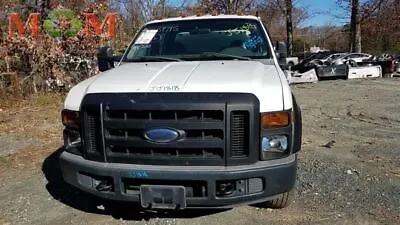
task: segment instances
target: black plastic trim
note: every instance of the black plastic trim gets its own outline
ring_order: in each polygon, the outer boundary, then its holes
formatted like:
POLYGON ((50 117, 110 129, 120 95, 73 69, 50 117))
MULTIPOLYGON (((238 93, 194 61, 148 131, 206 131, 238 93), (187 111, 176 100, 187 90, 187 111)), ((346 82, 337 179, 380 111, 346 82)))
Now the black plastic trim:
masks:
MULTIPOLYGON (((97 148, 98 153, 84 153, 86 159, 97 161, 126 163, 130 164, 165 165, 207 166, 214 165, 244 165, 254 163, 259 160, 259 129, 260 125, 259 102, 258 98, 250 93, 168 93, 168 96, 164 93, 97 93, 86 95, 82 101, 81 106, 84 139, 87 139, 87 123, 85 115, 87 111, 96 113, 101 121, 101 131, 104 135, 96 138, 97 148), (141 139, 128 137, 120 138, 109 135, 108 129, 129 129, 144 130, 167 127, 182 130, 217 130, 222 131, 223 139, 197 140, 183 139, 178 142, 165 145, 151 143, 141 139), (129 147, 157 148, 161 147, 178 148, 223 148, 223 157, 220 162, 214 158, 184 159, 172 157, 168 160, 162 157, 158 160, 156 156, 150 157, 136 157, 133 153, 122 160, 123 156, 110 153, 108 146, 120 144, 129 147), (138 119, 136 115, 130 118, 125 115, 122 119, 109 116, 109 112, 126 111, 130 112, 141 111, 181 111, 219 111, 224 115, 215 119, 200 120, 170 119, 152 119, 151 114, 148 118, 138 119), (231 146, 231 114, 236 111, 247 111, 249 116, 247 123, 249 127, 246 137, 249 142, 246 150, 250 153, 245 157, 233 158, 230 152, 231 146)), ((86 148, 88 143, 83 143, 86 148)))
MULTIPOLYGON (((227 166, 237 165, 241 165, 250 164, 258 161, 259 157, 258 157, 260 150, 259 140, 260 114, 260 104, 258 99, 256 98, 247 99, 245 102, 243 101, 239 104, 235 104, 233 98, 227 103, 227 112, 240 111, 248 111, 249 115, 249 132, 247 137, 249 140, 249 153, 248 157, 244 158, 237 158, 233 157, 228 150, 228 156, 226 162, 227 166)), ((227 113, 226 126, 226 131, 231 131, 231 113, 227 113)), ((231 139, 230 135, 227 135, 227 139, 226 143, 228 149, 230 149, 231 139)))
POLYGON ((65 128, 63 131, 63 135, 64 143, 63 148, 68 152, 76 155, 83 156, 82 146, 80 147, 68 147, 68 143, 71 138, 72 137, 79 136, 81 139, 82 141, 82 137, 81 134, 77 128, 75 128, 65 127, 65 128))
POLYGON ((293 144, 292 153, 294 154, 299 152, 300 150, 301 152, 302 142, 302 114, 300 106, 298 104, 296 99, 294 95, 292 95, 293 102, 294 116, 295 118, 294 123, 293 140, 293 144))

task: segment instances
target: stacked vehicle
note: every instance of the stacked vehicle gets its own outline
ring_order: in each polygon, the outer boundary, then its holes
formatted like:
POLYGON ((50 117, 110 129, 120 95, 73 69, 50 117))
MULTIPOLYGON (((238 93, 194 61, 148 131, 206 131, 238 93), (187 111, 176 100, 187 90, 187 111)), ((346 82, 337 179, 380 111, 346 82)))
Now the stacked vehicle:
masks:
POLYGON ((386 76, 393 76, 400 72, 399 59, 396 59, 388 55, 374 56, 369 54, 363 53, 328 52, 319 52, 310 55, 298 64, 285 71, 287 78, 290 83, 295 83, 316 82, 323 79, 330 79, 334 78, 349 79, 370 78, 374 78, 386 76))

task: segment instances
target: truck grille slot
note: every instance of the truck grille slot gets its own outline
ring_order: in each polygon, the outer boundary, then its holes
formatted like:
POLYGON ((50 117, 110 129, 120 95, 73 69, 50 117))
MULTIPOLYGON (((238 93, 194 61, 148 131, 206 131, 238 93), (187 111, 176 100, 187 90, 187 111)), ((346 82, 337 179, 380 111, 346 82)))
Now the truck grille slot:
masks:
POLYGON ((117 146, 110 146, 109 149, 113 156, 132 157, 140 156, 143 157, 153 157, 176 158, 212 158, 221 159, 223 156, 223 149, 214 148, 204 149, 197 149, 193 148, 189 149, 162 148, 140 148, 117 146))
MULTIPOLYGON (((188 140, 206 140, 215 139, 222 140, 224 139, 224 135, 223 130, 190 130, 188 129, 183 131, 185 131, 185 139, 188 140)), ((122 138, 138 138, 143 139, 144 137, 144 132, 143 130, 135 129, 107 129, 106 131, 109 136, 109 137, 122 138)))
POLYGON ((224 139, 224 134, 222 130, 189 130, 187 131, 186 132, 186 137, 189 138, 195 138, 203 140, 207 139, 211 139, 216 138, 222 140, 224 139))
POLYGON ((233 111, 231 117, 231 156, 234 157, 245 157, 249 155, 249 113, 246 111, 233 111))
POLYGON ((209 111, 193 110, 187 111, 183 110, 171 111, 165 110, 161 111, 139 110, 132 111, 116 110, 107 110, 107 114, 106 114, 109 119, 122 119, 127 120, 131 119, 142 120, 193 120, 214 121, 224 121, 224 115, 223 111, 217 110, 207 110, 209 111))
POLYGON ((99 125, 97 122, 98 119, 95 117, 95 113, 91 112, 86 112, 86 146, 87 152, 92 153, 96 153, 98 150, 97 137, 99 137, 100 133, 99 134, 100 128, 99 130, 99 125))

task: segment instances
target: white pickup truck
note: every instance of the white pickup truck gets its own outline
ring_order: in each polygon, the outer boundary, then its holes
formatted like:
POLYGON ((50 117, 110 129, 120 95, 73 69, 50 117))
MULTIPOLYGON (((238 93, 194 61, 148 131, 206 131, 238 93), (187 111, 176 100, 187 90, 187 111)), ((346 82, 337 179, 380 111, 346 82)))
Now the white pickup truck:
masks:
POLYGON ((290 203, 289 197, 295 185, 297 168, 297 154, 301 149, 301 138, 302 130, 301 113, 283 72, 278 63, 279 58, 286 59, 284 42, 276 46, 280 54, 276 54, 267 31, 260 18, 252 16, 226 15, 211 16, 207 15, 173 18, 149 22, 142 27, 115 67, 108 47, 99 52, 99 68, 102 72, 74 86, 67 95, 62 113, 65 145, 60 160, 63 177, 66 182, 102 199, 135 202, 146 209, 224 208, 259 203, 269 207, 282 208, 290 203))

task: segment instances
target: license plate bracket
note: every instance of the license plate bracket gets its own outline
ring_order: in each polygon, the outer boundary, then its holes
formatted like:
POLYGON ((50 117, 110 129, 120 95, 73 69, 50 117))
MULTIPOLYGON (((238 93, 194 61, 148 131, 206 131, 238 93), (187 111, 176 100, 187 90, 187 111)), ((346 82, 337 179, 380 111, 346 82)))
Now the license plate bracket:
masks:
POLYGON ((176 186, 154 185, 140 185, 140 193, 141 205, 143 208, 160 209, 186 209, 186 192, 184 186, 176 186))

